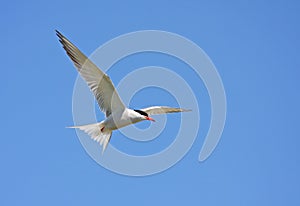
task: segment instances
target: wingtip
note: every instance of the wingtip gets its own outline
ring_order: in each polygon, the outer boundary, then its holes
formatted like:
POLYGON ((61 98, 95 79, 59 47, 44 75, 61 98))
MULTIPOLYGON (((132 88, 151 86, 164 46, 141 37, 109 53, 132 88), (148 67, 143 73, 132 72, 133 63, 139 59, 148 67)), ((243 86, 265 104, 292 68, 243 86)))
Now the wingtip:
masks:
POLYGON ((63 35, 57 30, 55 30, 56 34, 56 35, 59 39, 60 43, 64 44, 63 43, 64 38, 65 39, 64 35, 63 35))
POLYGON ((67 39, 66 38, 62 33, 55 29, 56 35, 58 37, 61 44, 64 45, 64 44, 67 39))
POLYGON ((192 109, 183 109, 183 112, 188 112, 192 111, 192 109))
POLYGON ((57 36, 63 35, 56 29, 55 28, 55 32, 57 36))

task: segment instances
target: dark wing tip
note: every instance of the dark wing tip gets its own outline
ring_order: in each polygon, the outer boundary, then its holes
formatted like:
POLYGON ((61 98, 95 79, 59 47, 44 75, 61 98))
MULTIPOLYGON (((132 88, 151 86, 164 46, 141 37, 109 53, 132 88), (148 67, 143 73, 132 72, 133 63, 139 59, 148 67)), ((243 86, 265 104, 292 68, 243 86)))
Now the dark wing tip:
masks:
POLYGON ((65 43, 68 42, 65 36, 62 34, 57 30, 55 30, 56 34, 56 35, 59 39, 59 42, 63 45, 67 44, 65 43))
POLYGON ((56 35, 61 39, 63 37, 64 37, 59 31, 55 29, 56 35))
POLYGON ((59 39, 59 41, 63 46, 65 42, 65 37, 57 30, 55 30, 56 34, 56 35, 59 39))
POLYGON ((71 43, 68 39, 57 30, 55 30, 56 34, 59 39, 59 41, 62 45, 63 49, 65 50, 67 54, 73 62, 76 68, 79 70, 81 69, 82 63, 78 57, 78 53, 82 53, 77 49, 77 47, 71 43))

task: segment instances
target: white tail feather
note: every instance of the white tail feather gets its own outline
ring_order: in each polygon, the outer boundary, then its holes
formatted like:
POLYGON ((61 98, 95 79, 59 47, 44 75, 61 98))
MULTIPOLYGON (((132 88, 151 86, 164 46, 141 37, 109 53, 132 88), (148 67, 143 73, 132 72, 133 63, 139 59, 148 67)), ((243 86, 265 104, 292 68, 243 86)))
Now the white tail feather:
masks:
POLYGON ((90 125, 75 126, 67 127, 70 128, 76 128, 81 130, 88 134, 93 140, 101 144, 102 146, 102 153, 104 152, 110 140, 112 133, 112 131, 111 130, 102 132, 101 129, 104 127, 103 122, 99 122, 101 123, 89 124, 90 125))

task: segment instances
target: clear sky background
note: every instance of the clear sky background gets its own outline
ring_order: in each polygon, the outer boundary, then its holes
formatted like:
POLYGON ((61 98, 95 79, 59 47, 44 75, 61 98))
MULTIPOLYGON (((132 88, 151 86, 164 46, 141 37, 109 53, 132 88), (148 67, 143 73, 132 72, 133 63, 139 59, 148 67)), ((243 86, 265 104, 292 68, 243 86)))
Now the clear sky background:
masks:
MULTIPOLYGON (((300 96, 299 92, 300 44, 300 2, 295 0, 253 1, 151 1, 147 2, 135 1, 30 1, 3 1, 0 8, 1 36, 0 40, 1 72, 0 91, 1 99, 0 190, 0 205, 184 205, 300 205, 300 193, 299 114, 300 96), (210 57, 219 71, 226 91, 228 107, 226 124, 221 141, 212 155, 203 163, 198 163, 198 155, 209 125, 209 101, 205 88, 190 75, 190 82, 194 90, 198 85, 203 126, 195 143, 188 154, 177 164, 165 172, 146 177, 131 177, 115 174, 101 167, 87 155, 80 143, 74 130, 64 129, 72 123, 72 92, 77 73, 62 49, 54 32, 56 28, 69 38, 88 56, 100 45, 113 38, 125 33, 139 30, 152 29, 174 32, 186 37, 198 44, 210 57)), ((125 60, 108 72, 116 85, 127 73, 141 66, 153 65, 150 60, 157 57, 141 55, 132 60, 125 60)), ((137 94, 131 106, 145 104, 144 94, 151 93, 154 98, 147 100, 147 104, 168 103, 173 98, 169 95, 158 95, 164 91, 149 89, 137 94)), ((150 152, 162 149, 172 141, 165 136, 160 137, 162 143, 157 142, 152 149, 144 145, 150 152)), ((114 133, 112 143, 121 149, 125 138, 118 138, 118 133, 114 133)), ((180 68, 174 63, 167 66, 180 74, 180 68)), ((165 129, 172 130, 172 124, 165 129)), ((137 153, 144 153, 136 149, 137 153)), ((169 63, 168 59, 162 61, 169 63)))

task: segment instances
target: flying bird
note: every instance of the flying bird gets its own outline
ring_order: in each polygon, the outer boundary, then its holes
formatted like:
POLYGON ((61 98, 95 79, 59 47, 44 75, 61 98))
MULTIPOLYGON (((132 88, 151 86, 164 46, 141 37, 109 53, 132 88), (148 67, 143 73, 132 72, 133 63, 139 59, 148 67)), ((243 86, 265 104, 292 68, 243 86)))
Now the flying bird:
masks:
POLYGON ((175 108, 164 106, 153 106, 138 110, 133 110, 126 107, 119 96, 109 76, 104 73, 73 44, 64 36, 60 32, 56 30, 56 34, 65 51, 72 61, 75 67, 81 76, 86 82, 88 86, 94 95, 101 110, 105 115, 106 119, 100 122, 92 124, 69 127, 72 128, 77 128, 87 133, 94 140, 102 145, 102 153, 104 152, 111 138, 112 131, 144 120, 155 121, 150 115, 154 115, 179 112, 186 112, 191 110, 179 108, 175 108))

